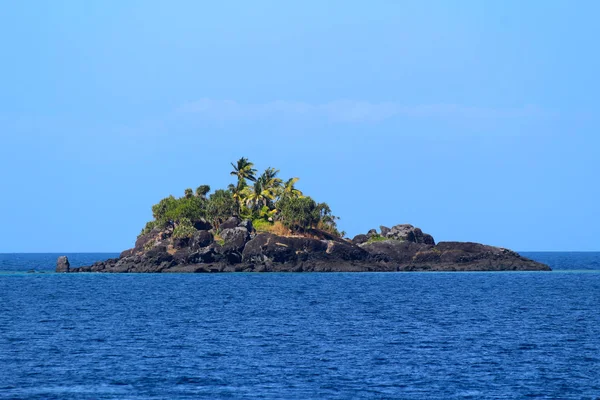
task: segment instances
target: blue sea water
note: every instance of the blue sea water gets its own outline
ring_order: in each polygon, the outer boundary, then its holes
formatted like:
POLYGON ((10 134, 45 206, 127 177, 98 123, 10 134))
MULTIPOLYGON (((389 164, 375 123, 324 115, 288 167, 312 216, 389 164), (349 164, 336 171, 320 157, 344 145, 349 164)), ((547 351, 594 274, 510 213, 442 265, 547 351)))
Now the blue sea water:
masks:
MULTIPOLYGON (((176 274, 53 274, 56 254, 0 255, 0 356, 0 399, 217 399, 262 398, 276 399, 499 398, 600 399, 600 253, 523 253, 556 269, 552 272, 438 273, 176 274), (26 273, 29 269, 44 273, 26 273)), ((114 254, 71 254, 72 265, 87 264, 114 254)))

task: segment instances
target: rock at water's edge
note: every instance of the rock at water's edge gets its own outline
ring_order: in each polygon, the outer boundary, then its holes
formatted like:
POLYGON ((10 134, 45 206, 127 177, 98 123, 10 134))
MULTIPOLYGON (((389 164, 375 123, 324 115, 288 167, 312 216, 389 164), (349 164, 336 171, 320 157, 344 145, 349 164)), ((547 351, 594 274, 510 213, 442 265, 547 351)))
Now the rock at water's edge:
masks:
POLYGON ((61 256, 57 258, 56 268, 55 272, 70 272, 70 264, 67 256, 61 256))
POLYGON ((172 230, 153 230, 139 238, 134 249, 122 253, 119 258, 98 262, 88 267, 70 268, 66 257, 61 257, 57 262, 57 272, 268 272, 325 272, 384 271, 499 271, 503 270, 538 271, 551 270, 548 266, 523 257, 516 253, 506 249, 474 243, 452 242, 441 242, 436 245, 432 236, 411 225, 405 224, 388 228, 382 225, 380 235, 373 229, 367 234, 357 235, 352 241, 340 238, 316 229, 306 232, 311 236, 280 236, 269 233, 255 233, 250 221, 241 221, 237 218, 231 218, 221 225, 219 235, 222 241, 214 241, 213 231, 197 231, 191 238, 181 239, 172 238, 172 230))

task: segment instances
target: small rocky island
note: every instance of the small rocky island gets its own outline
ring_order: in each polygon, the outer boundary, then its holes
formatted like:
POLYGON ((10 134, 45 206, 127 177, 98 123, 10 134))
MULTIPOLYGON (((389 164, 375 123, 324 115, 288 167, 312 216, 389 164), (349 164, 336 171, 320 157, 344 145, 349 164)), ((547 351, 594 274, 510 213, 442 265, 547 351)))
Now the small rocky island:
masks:
POLYGON ((187 189, 181 198, 169 196, 152 207, 154 219, 147 224, 138 237, 134 248, 122 252, 118 258, 99 262, 89 266, 71 268, 67 259, 61 256, 57 263, 56 272, 327 272, 382 271, 549 271, 548 266, 523 257, 511 250, 468 242, 436 242, 432 236, 409 224, 396 225, 392 227, 381 226, 379 230, 373 229, 350 240, 337 227, 337 220, 326 203, 318 203, 295 187, 298 177, 284 181, 278 177, 279 170, 270 167, 258 177, 252 163, 243 157, 234 164, 232 174, 238 179, 225 190, 217 190, 209 196, 210 187, 204 184, 195 190, 187 189))

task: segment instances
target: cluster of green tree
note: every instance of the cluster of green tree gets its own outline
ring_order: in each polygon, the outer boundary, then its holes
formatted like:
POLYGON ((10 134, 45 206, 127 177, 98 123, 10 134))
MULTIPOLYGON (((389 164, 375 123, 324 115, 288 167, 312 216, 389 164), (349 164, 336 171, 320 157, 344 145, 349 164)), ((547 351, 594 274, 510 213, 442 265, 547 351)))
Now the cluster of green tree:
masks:
POLYGON ((144 234, 156 227, 161 229, 173 227, 173 237, 190 237, 204 221, 208 221, 217 229, 222 222, 233 216, 251 220, 260 225, 280 223, 294 233, 304 233, 311 229, 320 229, 338 236, 344 235, 337 230, 336 218, 332 213, 330 207, 325 203, 318 203, 298 190, 295 185, 300 178, 291 178, 285 181, 278 177, 279 170, 268 168, 259 176, 253 164, 246 158, 240 158, 233 166, 231 173, 238 179, 225 190, 220 189, 209 195, 211 188, 207 185, 199 186, 195 192, 191 189, 186 189, 183 197, 168 196, 152 207, 153 220, 147 223, 140 235, 144 234))

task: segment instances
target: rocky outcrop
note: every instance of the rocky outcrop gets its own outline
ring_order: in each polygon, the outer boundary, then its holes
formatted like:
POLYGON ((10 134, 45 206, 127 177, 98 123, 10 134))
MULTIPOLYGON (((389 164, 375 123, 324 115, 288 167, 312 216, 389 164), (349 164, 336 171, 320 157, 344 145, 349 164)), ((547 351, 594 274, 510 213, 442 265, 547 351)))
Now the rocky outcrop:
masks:
POLYGON ((422 244, 406 241, 399 241, 391 239, 382 241, 365 244, 361 246, 373 256, 379 258, 385 265, 395 265, 397 271, 489 271, 512 270, 551 270, 545 265, 523 257, 513 251, 501 248, 474 243, 464 242, 441 242, 436 245, 422 244))
POLYGON ((227 220, 221 224, 219 228, 222 230, 229 229, 231 229, 239 226, 241 222, 240 219, 234 216, 235 217, 231 217, 227 220))
POLYGON ((70 272, 70 263, 67 256, 59 256, 57 260, 55 272, 70 272))
POLYGON ((268 233, 264 233, 258 235, 245 246, 243 253, 243 260, 250 264, 267 264, 280 263, 285 264, 296 263, 299 261, 306 261, 310 258, 319 255, 326 254, 327 244, 323 241, 315 239, 298 237, 284 237, 278 236, 268 233))
POLYGON ((245 227, 236 227, 222 230, 220 235, 224 242, 223 248, 226 249, 241 252, 244 248, 246 244, 250 239, 250 234, 245 227))
POLYGON ((372 238, 367 235, 363 234, 357 234, 352 240, 353 243, 359 245, 367 242, 372 238))
POLYGON ((401 225, 396 225, 391 228, 384 226, 380 226, 380 230, 379 234, 375 229, 370 229, 366 235, 362 234, 355 236, 352 240, 353 243, 358 245, 373 241, 376 241, 388 239, 392 239, 398 241, 403 241, 421 244, 435 245, 435 241, 431 235, 423 233, 421 229, 409 224, 399 224, 401 225))
POLYGON ((201 219, 193 222, 193 224, 194 228, 200 231, 206 230, 210 230, 212 229, 212 225, 210 223, 203 219, 201 219))
POLYGON ((212 233, 207 231, 200 231, 195 233, 191 240, 190 247, 196 250, 210 245, 214 241, 214 237, 212 233))
POLYGON ((172 230, 153 230, 138 238, 134 248, 123 252, 119 258, 104 261, 80 268, 59 267, 57 262, 57 272, 230 272, 239 271, 268 272, 339 271, 487 271, 510 270, 550 270, 547 266, 525 258, 510 250, 475 243, 443 242, 436 244, 432 236, 424 233, 420 229, 408 224, 396 225, 391 228, 380 226, 380 232, 371 229, 367 234, 355 236, 353 240, 342 239, 323 231, 309 230, 306 236, 279 236, 269 233, 256 233, 250 221, 231 218, 220 225, 218 233, 207 224, 190 238, 172 239, 172 230), (214 241, 217 233, 221 240, 214 241))
POLYGON ((380 226, 380 235, 384 237, 388 237, 387 236, 391 229, 385 226, 380 226))
POLYGON ((389 229, 385 227, 381 227, 381 236, 386 238, 398 240, 411 242, 420 244, 424 244, 435 245, 435 242, 432 236, 428 234, 424 234, 420 228, 416 228, 412 225, 408 224, 400 224, 402 225, 397 225, 389 229))

